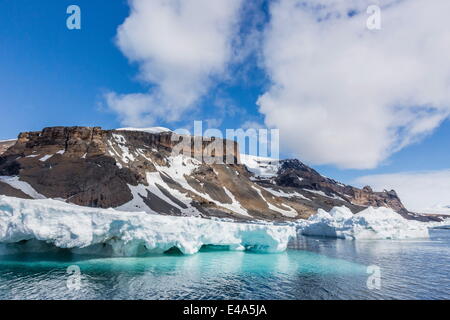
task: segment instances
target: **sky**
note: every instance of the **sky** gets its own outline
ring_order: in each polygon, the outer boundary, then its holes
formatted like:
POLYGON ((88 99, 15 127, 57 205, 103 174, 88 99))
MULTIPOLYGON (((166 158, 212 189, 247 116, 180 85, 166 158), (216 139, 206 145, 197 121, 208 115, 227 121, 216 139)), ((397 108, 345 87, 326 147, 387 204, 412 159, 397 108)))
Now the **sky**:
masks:
POLYGON ((57 0, 4 0, 0 5, 0 139, 15 138, 19 132, 40 130, 44 127, 61 125, 98 126, 105 128, 163 126, 173 129, 192 128, 194 120, 203 120, 205 128, 231 129, 244 128, 275 128, 280 130, 281 157, 294 157, 310 165, 328 177, 359 186, 370 184, 376 189, 396 189, 408 208, 418 210, 439 204, 450 205, 450 24, 446 23, 450 5, 447 0, 436 0, 431 4, 425 0, 254 0, 150 0, 57 0), (81 8, 81 30, 68 30, 66 21, 70 15, 66 11, 70 4, 81 8), (369 29, 366 22, 374 15, 366 9, 375 2, 380 8, 380 28, 369 29))

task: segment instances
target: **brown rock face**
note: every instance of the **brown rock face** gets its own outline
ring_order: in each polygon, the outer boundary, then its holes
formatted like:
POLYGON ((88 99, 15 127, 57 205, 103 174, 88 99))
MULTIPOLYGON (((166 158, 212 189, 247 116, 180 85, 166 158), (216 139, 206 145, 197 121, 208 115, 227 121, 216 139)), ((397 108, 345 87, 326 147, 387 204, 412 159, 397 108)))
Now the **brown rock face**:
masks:
MULTIPOLYGON (((239 159, 237 143, 218 139, 209 141, 195 140, 188 140, 183 136, 177 136, 170 132, 154 134, 138 131, 103 130, 98 127, 50 127, 38 132, 26 132, 19 134, 17 141, 8 144, 9 149, 0 156, 0 176, 19 176, 20 180, 26 182, 41 194, 49 198, 61 198, 75 204, 102 208, 117 207, 134 199, 129 186, 148 185, 147 172, 155 172, 155 165, 168 166, 167 159, 180 141, 189 141, 188 147, 181 153, 194 157, 201 158, 211 146, 216 146, 208 154, 214 157, 223 158, 232 157, 236 163, 239 159)), ((167 214, 180 212, 152 194, 142 194, 142 199, 154 212, 162 211, 167 214)), ((0 187, 0 194, 23 197, 29 197, 20 191, 2 183, 0 187)), ((172 197, 172 201, 179 204, 178 200, 171 196, 169 191, 165 190, 168 197, 172 197)))
POLYGON ((207 156, 221 158, 225 161, 227 159, 234 159, 234 163, 238 163, 239 157, 238 146, 236 142, 213 138, 209 141, 200 137, 193 137, 178 135, 171 132, 166 132, 155 134, 139 131, 127 131, 103 130, 99 127, 52 127, 50 128, 45 128, 41 131, 20 133, 17 141, 9 142, 8 147, 13 146, 6 155, 21 154, 28 156, 30 152, 55 152, 63 150, 66 156, 79 157, 92 157, 106 155, 108 150, 108 143, 111 144, 111 139, 119 135, 124 138, 128 147, 135 148, 139 148, 143 146, 147 148, 152 148, 169 153, 173 151, 178 146, 182 154, 201 159, 207 160, 207 156), (183 142, 188 144, 186 148, 179 147, 183 142))
POLYGON ((409 218, 408 210, 403 205, 397 194, 394 190, 389 191, 375 192, 368 186, 361 189, 340 183, 332 179, 327 178, 321 175, 316 171, 297 160, 282 160, 278 174, 275 181, 278 186, 291 187, 298 189, 320 191, 331 197, 339 197, 349 204, 362 207, 362 208, 370 206, 377 207, 388 207, 409 218))
POLYGON ((105 155, 107 148, 106 141, 107 133, 99 128, 73 127, 55 127, 53 128, 46 128, 40 132, 26 132, 20 134, 16 144, 3 154, 0 160, 0 175, 18 175, 21 181, 25 181, 41 194, 50 198, 63 198, 70 202, 81 205, 106 208, 117 206, 133 198, 127 184, 137 185, 137 176, 127 168, 118 168, 114 159, 105 155))
POLYGON ((81 156, 85 154, 92 156, 102 155, 106 153, 106 146, 105 144, 106 132, 97 127, 93 128, 83 127, 54 127, 50 128, 45 128, 41 131, 37 132, 28 132, 20 133, 17 142, 14 146, 7 154, 18 154, 23 153, 26 155, 31 152, 48 152, 64 150, 65 153, 72 156, 81 156))
POLYGON ((352 202, 358 204, 365 206, 382 207, 389 207, 398 212, 407 211, 401 202, 397 194, 394 190, 388 191, 385 190, 381 192, 375 192, 369 187, 367 186, 362 189, 352 187, 351 196, 352 194, 352 202))
POLYGON ((5 183, 1 182, 0 183, 0 195, 5 195, 7 196, 20 198, 27 199, 32 199, 32 197, 26 194, 21 191, 16 189, 5 183))

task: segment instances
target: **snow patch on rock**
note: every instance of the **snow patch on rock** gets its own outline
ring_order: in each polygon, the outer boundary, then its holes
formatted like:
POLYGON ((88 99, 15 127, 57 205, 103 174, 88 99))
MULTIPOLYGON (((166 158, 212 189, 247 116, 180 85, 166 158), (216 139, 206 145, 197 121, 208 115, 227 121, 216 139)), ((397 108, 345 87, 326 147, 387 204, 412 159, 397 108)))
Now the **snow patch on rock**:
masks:
POLYGON ((269 209, 276 212, 288 217, 296 217, 298 214, 296 210, 285 204, 283 204, 281 205, 287 209, 282 209, 270 203, 263 195, 261 190, 260 189, 253 186, 252 187, 266 203, 267 204, 269 209))
POLYGON ((148 212, 155 213, 145 203, 141 197, 147 198, 148 191, 170 205, 179 209, 184 216, 199 216, 200 214, 197 208, 191 205, 192 200, 187 195, 177 190, 170 187, 162 178, 160 172, 149 172, 146 174, 148 185, 140 184, 137 186, 128 185, 133 196, 133 199, 129 202, 117 208, 117 210, 130 211, 139 211, 144 210, 148 212), (168 191, 181 202, 187 207, 185 208, 180 206, 174 202, 161 191, 160 188, 161 187, 168 191))
POLYGON ((297 192, 287 193, 280 189, 281 190, 275 190, 271 188, 262 188, 267 191, 276 197, 287 198, 297 197, 308 201, 312 201, 312 200, 297 192))
POLYGON ((334 194, 332 196, 328 195, 324 192, 319 190, 305 189, 302 190, 312 193, 317 194, 323 197, 326 197, 331 199, 343 201, 345 202, 346 200, 334 194))
POLYGON ((46 155, 39 159, 41 162, 45 162, 52 157, 53 157, 53 154, 49 154, 51 155, 46 155))
MULTIPOLYGON (((160 173, 165 174, 169 177, 184 189, 193 193, 218 206, 245 216, 252 217, 242 206, 230 191, 224 188, 224 192, 229 196, 232 202, 231 204, 223 203, 213 199, 208 193, 201 192, 190 185, 186 179, 186 177, 192 175, 193 171, 199 168, 201 164, 201 162, 193 158, 187 157, 183 155, 179 155, 168 158, 168 166, 161 166, 155 163, 154 164, 155 167, 160 173)), ((160 180, 161 184, 168 190, 174 191, 179 199, 184 199, 184 203, 190 205, 191 201, 187 195, 185 195, 167 185, 164 181, 160 180)), ((216 175, 218 174, 213 167, 213 169, 216 175)))
POLYGON ((229 190, 225 187, 223 187, 224 190, 227 195, 231 200, 232 202, 231 204, 221 203, 216 202, 216 205, 219 205, 231 211, 235 212, 244 216, 251 217, 248 212, 240 203, 229 190))
POLYGON ((31 185, 24 181, 19 180, 19 176, 0 176, 0 181, 9 185, 13 188, 21 191, 34 199, 46 199, 46 197, 36 191, 31 185))

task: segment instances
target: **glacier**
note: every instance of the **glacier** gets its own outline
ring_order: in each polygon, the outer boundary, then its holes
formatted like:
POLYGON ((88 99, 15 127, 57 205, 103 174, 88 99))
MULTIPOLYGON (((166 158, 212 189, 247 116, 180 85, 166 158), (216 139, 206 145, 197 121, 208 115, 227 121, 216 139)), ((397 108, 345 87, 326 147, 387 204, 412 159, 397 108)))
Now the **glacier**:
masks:
POLYGON ((420 239, 429 237, 428 229, 431 225, 421 222, 408 220, 389 208, 382 207, 376 208, 370 207, 354 215, 346 206, 335 207, 328 212, 319 208, 317 213, 306 220, 297 222, 297 232, 307 236, 319 236, 346 239, 359 240, 371 239, 373 240, 390 239, 394 240, 409 239, 420 239))
POLYGON ((179 217, 158 215, 141 212, 128 212, 111 209, 103 209, 83 207, 52 199, 27 200, 4 196, 0 196, 0 254, 8 254, 15 250, 36 251, 61 248, 80 254, 99 254, 111 256, 133 256, 164 252, 175 247, 185 254, 195 254, 204 245, 224 246, 231 250, 249 250, 261 252, 280 252, 286 250, 290 238, 296 236, 295 227, 282 225, 239 223, 220 221, 194 217, 179 217))

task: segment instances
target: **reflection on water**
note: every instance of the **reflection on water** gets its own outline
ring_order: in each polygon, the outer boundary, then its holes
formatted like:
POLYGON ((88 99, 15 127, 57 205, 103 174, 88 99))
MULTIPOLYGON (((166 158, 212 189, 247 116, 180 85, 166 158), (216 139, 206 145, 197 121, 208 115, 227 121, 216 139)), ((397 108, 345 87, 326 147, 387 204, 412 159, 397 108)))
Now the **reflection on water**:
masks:
POLYGON ((441 230, 433 232, 432 240, 422 241, 352 241, 301 237, 291 245, 291 249, 282 254, 261 254, 242 252, 219 251, 208 248, 196 255, 185 256, 174 253, 163 255, 135 258, 96 258, 57 253, 51 254, 25 254, 0 257, 0 299, 220 299, 369 299, 392 298, 449 298, 450 232, 441 230), (366 285, 367 278, 366 269, 368 265, 379 265, 382 273, 382 288, 378 290, 369 290, 366 285), (65 269, 74 263, 81 268, 81 290, 70 290, 65 286, 69 276, 65 269))
POLYGON ((450 230, 430 230, 430 239, 422 240, 379 240, 353 241, 318 238, 301 237, 291 246, 298 250, 306 250, 327 256, 331 258, 336 257, 366 265, 376 265, 381 268, 382 278, 382 289, 371 291, 368 297, 380 299, 450 299, 450 230))

